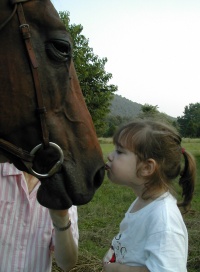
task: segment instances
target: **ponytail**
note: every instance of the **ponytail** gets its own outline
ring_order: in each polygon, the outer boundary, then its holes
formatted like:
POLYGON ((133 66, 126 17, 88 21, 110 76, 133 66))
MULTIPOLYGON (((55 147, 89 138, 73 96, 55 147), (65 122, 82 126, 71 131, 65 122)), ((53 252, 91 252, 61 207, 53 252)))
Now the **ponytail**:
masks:
POLYGON ((184 167, 180 174, 179 184, 182 188, 182 193, 183 201, 177 205, 180 207, 183 207, 186 213, 190 207, 191 199, 192 201, 194 191, 196 174, 196 163, 194 158, 191 154, 187 152, 183 149, 182 153, 184 157, 184 163, 185 161, 184 167))

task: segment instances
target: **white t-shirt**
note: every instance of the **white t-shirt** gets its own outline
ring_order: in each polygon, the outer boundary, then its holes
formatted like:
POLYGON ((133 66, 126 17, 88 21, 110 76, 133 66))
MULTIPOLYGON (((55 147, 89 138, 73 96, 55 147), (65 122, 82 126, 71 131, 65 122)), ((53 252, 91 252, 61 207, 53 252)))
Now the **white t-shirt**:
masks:
POLYGON ((145 266, 152 272, 186 272, 188 248, 188 236, 186 227, 183 221, 182 216, 176 204, 176 199, 169 193, 165 193, 160 197, 135 213, 130 213, 131 210, 136 201, 136 200, 132 203, 120 225, 120 233, 113 239, 112 243, 115 253, 117 262, 131 266, 145 266))

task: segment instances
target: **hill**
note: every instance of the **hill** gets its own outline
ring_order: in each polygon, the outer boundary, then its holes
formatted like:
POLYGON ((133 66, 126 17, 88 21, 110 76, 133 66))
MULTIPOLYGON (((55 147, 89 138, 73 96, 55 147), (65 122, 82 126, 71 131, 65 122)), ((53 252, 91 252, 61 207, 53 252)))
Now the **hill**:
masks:
POLYGON ((158 120, 162 122, 169 122, 171 123, 176 122, 176 119, 158 111, 154 112, 147 111, 142 113, 142 109, 143 105, 139 104, 119 95, 114 95, 113 99, 110 106, 110 111, 106 118, 105 122, 105 126, 101 128, 102 129, 98 131, 98 136, 108 138, 108 137, 112 137, 117 128, 123 124, 127 123, 138 117, 143 118, 148 118, 158 120))
POLYGON ((136 117, 139 113, 142 105, 125 98, 125 97, 120 96, 115 94, 110 107, 110 115, 113 116, 118 116, 132 118, 136 117))
MULTIPOLYGON (((142 104, 139 104, 128 99, 119 95, 117 95, 115 94, 110 107, 110 111, 109 115, 112 116, 119 116, 123 118, 132 118, 130 119, 137 117, 141 110, 142 104)), ((166 117, 173 121, 174 121, 177 119, 173 117, 165 114, 166 113, 160 113, 162 118, 164 116, 166 117)))

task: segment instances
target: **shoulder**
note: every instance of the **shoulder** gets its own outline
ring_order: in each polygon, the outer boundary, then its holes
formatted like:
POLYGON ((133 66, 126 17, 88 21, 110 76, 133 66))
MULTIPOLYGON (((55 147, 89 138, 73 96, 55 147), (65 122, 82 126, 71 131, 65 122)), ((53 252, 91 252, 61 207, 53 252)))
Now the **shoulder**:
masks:
POLYGON ((9 176, 22 175, 22 172, 16 168, 13 164, 9 163, 0 163, 0 175, 3 177, 9 176))
POLYGON ((153 202, 152 208, 149 212, 147 216, 149 227, 148 229, 153 232, 169 231, 176 232, 180 232, 184 231, 185 233, 185 225, 181 214, 177 205, 176 199, 169 193, 165 194, 161 197, 153 202))

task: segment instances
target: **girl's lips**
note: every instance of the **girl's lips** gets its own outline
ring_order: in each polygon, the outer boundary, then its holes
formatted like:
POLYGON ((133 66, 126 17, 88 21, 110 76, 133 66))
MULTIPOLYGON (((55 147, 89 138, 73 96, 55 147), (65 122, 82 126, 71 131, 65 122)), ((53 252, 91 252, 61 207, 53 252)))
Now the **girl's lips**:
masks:
POLYGON ((105 170, 109 170, 110 168, 106 163, 105 166, 105 170))

